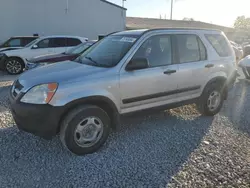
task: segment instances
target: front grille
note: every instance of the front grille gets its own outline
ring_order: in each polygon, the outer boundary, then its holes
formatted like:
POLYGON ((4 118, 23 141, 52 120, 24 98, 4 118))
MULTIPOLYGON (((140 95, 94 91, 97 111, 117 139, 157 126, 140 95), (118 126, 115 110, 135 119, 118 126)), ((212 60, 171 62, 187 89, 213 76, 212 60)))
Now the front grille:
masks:
POLYGON ((23 89, 23 85, 21 84, 20 83, 18 79, 15 84, 15 89, 22 90, 23 89))
POLYGON ((19 93, 20 93, 24 86, 18 81, 20 80, 17 80, 14 84, 12 90, 12 95, 15 97, 17 97, 19 93))

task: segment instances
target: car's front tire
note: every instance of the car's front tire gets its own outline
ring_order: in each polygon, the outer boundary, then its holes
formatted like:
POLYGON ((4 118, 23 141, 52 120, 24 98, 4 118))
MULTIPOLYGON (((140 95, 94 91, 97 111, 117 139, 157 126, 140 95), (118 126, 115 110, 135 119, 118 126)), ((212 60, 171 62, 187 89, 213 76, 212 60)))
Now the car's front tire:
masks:
POLYGON ((202 96, 201 96, 199 101, 197 104, 198 109, 202 115, 209 116, 213 116, 217 114, 220 110, 223 104, 227 90, 225 87, 226 87, 222 81, 220 84, 215 82, 216 83, 209 84, 204 90, 202 96))
POLYGON ((22 73, 24 68, 24 64, 22 60, 19 58, 11 57, 7 59, 5 63, 5 69, 8 73, 9 74, 14 75, 22 73))
POLYGON ((80 155, 88 154, 92 153, 96 151, 104 144, 108 137, 110 132, 111 122, 109 117, 107 113, 102 109, 96 106, 92 105, 84 105, 70 111, 63 121, 61 126, 60 133, 60 138, 64 146, 70 150, 73 154, 80 155))

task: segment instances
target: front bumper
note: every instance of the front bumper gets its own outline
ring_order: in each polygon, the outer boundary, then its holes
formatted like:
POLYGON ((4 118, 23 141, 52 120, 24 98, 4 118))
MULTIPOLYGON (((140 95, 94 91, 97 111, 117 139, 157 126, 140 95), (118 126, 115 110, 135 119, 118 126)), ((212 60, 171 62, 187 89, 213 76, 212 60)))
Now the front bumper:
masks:
POLYGON ((0 70, 5 70, 5 62, 7 58, 8 57, 4 54, 5 55, 1 55, 0 58, 0 70))
POLYGON ((29 70, 39 67, 47 65, 49 63, 31 63, 29 62, 25 64, 25 70, 29 70))
POLYGON ((12 96, 11 92, 9 96, 11 111, 14 119, 16 123, 18 128, 23 131, 28 132, 46 139, 50 139, 58 133, 60 123, 60 119, 62 115, 63 111, 62 107, 54 107, 48 104, 44 105, 32 104, 28 104, 20 102, 20 99, 22 96, 17 99, 16 99, 12 96))

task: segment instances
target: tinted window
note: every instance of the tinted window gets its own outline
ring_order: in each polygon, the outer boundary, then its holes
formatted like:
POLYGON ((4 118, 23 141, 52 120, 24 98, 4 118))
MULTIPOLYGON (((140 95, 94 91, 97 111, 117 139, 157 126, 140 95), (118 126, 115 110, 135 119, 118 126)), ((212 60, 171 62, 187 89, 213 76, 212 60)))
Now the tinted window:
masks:
POLYGON ((84 64, 88 64, 96 66, 111 67, 117 65, 124 56, 133 45, 135 42, 138 36, 130 36, 126 35, 126 36, 111 35, 111 36, 106 37, 98 42, 96 43, 85 51, 76 61, 78 61, 84 64))
POLYGON ((198 38, 197 37, 200 51, 200 60, 202 61, 207 59, 207 54, 206 49, 202 41, 198 38))
POLYGON ((73 38, 67 38, 67 46, 76 46, 82 43, 81 42, 79 39, 73 38))
POLYGON ((206 58, 206 49, 205 47, 199 38, 195 35, 176 35, 177 43, 178 47, 178 51, 179 55, 180 63, 196 62, 198 61, 205 60, 206 58))
POLYGON ((215 49, 219 56, 224 57, 230 56, 231 54, 231 50, 229 45, 224 36, 219 34, 212 34, 210 35, 205 35, 208 40, 213 47, 215 49))
POLYGON ((40 39, 37 39, 27 44, 25 47, 30 47, 37 43, 40 39))
POLYGON ((51 43, 50 46, 50 47, 54 48, 59 47, 66 47, 66 38, 53 38, 51 43))
POLYGON ((8 46, 12 47, 16 47, 21 46, 21 39, 13 39, 9 41, 8 46))
POLYGON ((145 41, 142 45, 138 50, 134 56, 133 59, 136 58, 145 58, 148 60, 150 68, 151 67, 155 67, 160 66, 167 65, 171 64, 171 53, 172 55, 171 48, 171 37, 167 35, 161 35, 159 36, 154 36, 145 41))
POLYGON ((80 54, 81 53, 93 44, 93 43, 86 42, 86 43, 81 44, 73 48, 67 52, 65 53, 68 54, 80 54))
POLYGON ((22 45, 25 46, 36 39, 37 38, 23 38, 22 41, 22 45))
POLYGON ((51 41, 51 39, 45 39, 41 40, 41 41, 37 43, 38 48, 49 48, 49 44, 51 41))

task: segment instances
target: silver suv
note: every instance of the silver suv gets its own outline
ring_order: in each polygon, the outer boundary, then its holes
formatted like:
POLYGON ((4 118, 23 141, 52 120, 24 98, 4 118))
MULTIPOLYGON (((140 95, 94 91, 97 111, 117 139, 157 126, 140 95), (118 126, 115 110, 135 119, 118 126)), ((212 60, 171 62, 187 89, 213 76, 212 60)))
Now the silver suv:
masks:
POLYGON ((98 42, 88 49, 79 57, 73 61, 67 61, 41 67, 28 71, 20 76, 14 83, 11 89, 10 97, 12 114, 19 129, 26 131, 45 138, 51 138, 59 133, 62 143, 73 153, 80 155, 94 152, 103 145, 107 139, 111 129, 119 127, 120 115, 156 108, 169 108, 192 103, 196 103, 198 108, 203 115, 213 116, 221 109, 223 102, 227 97, 228 87, 235 81, 236 59, 229 42, 221 31, 194 29, 156 29, 154 30, 143 30, 127 31, 111 34, 98 42))

